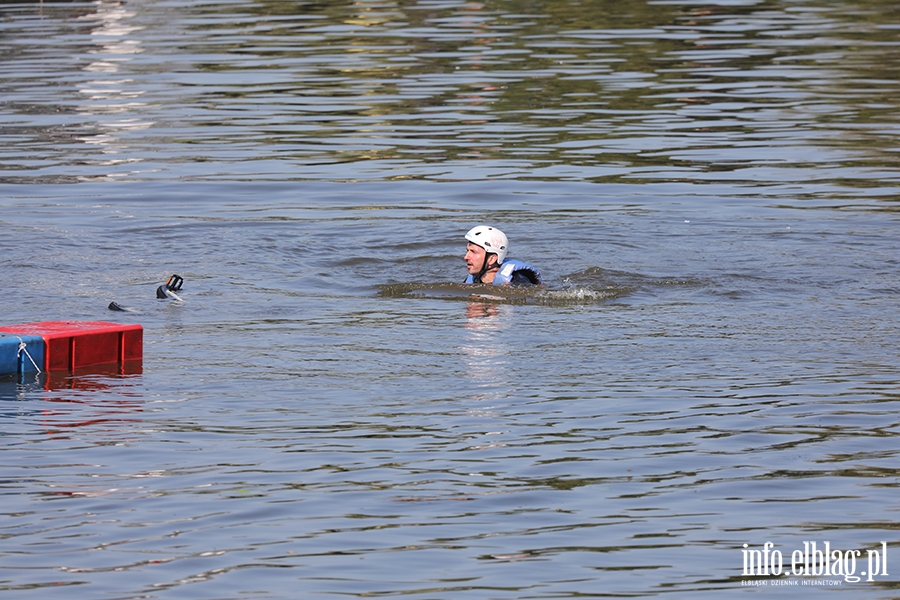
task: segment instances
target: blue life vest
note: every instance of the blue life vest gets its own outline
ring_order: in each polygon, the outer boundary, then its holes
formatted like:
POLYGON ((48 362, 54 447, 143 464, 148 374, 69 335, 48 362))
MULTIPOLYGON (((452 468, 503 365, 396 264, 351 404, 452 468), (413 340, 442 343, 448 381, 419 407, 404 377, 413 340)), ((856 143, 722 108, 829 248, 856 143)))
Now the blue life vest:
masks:
MULTIPOLYGON (((507 258, 501 265, 492 282, 493 285, 503 285, 512 282, 514 278, 519 279, 523 278, 532 284, 538 285, 542 284, 542 279, 539 271, 534 267, 524 262, 507 258)), ((470 284, 474 283, 474 276, 470 274, 464 283, 470 284)))

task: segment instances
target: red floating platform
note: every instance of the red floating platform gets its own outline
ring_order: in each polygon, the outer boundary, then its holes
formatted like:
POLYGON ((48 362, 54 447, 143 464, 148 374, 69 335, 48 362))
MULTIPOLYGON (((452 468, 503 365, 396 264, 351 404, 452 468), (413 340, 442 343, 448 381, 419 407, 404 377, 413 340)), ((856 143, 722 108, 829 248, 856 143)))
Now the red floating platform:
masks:
POLYGON ((71 321, 48 321, 42 322, 4 326, 0 327, 0 332, 18 335, 40 336, 45 342, 43 371, 66 370, 70 371, 94 365, 115 364, 123 365, 128 362, 142 360, 143 338, 143 329, 141 325, 105 322, 71 321))

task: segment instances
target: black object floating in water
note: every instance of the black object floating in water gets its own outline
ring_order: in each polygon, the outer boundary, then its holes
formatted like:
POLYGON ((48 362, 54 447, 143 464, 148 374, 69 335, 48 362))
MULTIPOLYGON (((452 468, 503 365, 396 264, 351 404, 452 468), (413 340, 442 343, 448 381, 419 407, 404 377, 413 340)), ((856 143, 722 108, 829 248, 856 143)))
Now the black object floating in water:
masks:
MULTIPOLYGON (((159 286, 156 290, 156 297, 159 299, 165 299, 172 298, 181 302, 184 301, 173 292, 181 290, 184 280, 181 276, 174 274, 168 278, 165 284, 159 286)), ((116 302, 112 302, 108 305, 108 309, 113 311, 132 312, 138 313, 139 311, 120 305, 116 302)))
POLYGON ((177 274, 173 274, 166 282, 166 288, 171 291, 178 291, 181 289, 184 279, 177 274))
POLYGON ((171 292, 179 291, 183 284, 183 278, 176 274, 172 274, 167 281, 166 284, 159 286, 156 291, 157 298, 162 299, 172 297, 181 300, 171 292))

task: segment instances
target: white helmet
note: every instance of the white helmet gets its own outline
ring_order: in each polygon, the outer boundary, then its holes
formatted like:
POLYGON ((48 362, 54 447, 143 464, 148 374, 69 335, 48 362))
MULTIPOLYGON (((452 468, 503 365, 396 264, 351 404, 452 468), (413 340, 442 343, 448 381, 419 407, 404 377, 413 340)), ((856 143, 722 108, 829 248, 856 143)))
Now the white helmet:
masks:
POLYGON ((468 241, 483 248, 489 253, 493 253, 497 255, 497 265, 502 264, 506 257, 508 252, 508 239, 506 235, 498 229, 488 226, 476 226, 469 231, 464 238, 468 241))

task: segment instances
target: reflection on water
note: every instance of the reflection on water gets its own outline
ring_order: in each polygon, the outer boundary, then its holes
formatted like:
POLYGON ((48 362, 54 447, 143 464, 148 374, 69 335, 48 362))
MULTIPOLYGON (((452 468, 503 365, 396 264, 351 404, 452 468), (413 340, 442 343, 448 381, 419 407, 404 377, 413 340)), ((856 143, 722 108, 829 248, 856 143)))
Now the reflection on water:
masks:
POLYGON ((141 369, 139 365, 128 365, 124 374, 117 368, 96 367, 81 370, 75 374, 59 372, 41 373, 30 373, 14 376, 4 376, 0 381, 0 400, 11 402, 4 407, 13 411, 17 402, 28 400, 27 405, 31 407, 39 406, 42 423, 48 434, 57 434, 67 429, 93 425, 107 420, 130 421, 130 415, 141 412, 143 404, 141 369))
POLYGON ((407 2, 160 4, 140 1, 6 7, 0 73, 8 82, 6 109, 17 132, 3 181, 66 180, 70 177, 278 179, 533 179, 611 182, 729 182, 771 186, 774 194, 784 186, 815 181, 819 193, 886 196, 892 194, 870 168, 898 169, 892 142, 896 104, 893 15, 885 3, 843 2, 824 9, 803 4, 745 2, 703 6, 677 2, 547 2, 537 6, 510 0, 436 3, 407 2), (62 128, 87 144, 100 144, 106 157, 86 160, 91 149, 66 143, 49 154, 69 164, 63 171, 36 151, 62 128), (32 47, 21 42, 36 34, 53 43, 32 47), (39 75, 31 75, 30 64, 44 64, 39 75), (107 168, 122 163, 146 163, 139 167, 107 168))
POLYGON ((473 400, 490 402, 502 399, 509 386, 509 374, 508 363, 512 360, 511 349, 504 347, 503 339, 497 335, 502 329, 514 326, 513 306, 484 302, 467 302, 466 307, 466 329, 470 331, 461 350, 465 354, 466 373, 475 383, 476 388, 483 388, 483 392, 472 398, 473 400))
MULTIPOLYGON (((96 124, 97 130, 88 135, 78 138, 86 144, 99 146, 101 152, 109 157, 105 160, 97 160, 95 164, 109 166, 139 162, 139 157, 121 158, 120 155, 128 150, 128 144, 122 138, 122 132, 149 129, 154 123, 141 117, 145 103, 138 100, 146 91, 135 88, 135 79, 126 75, 131 71, 126 67, 133 55, 143 52, 140 40, 128 37, 144 27, 127 25, 136 13, 126 9, 124 3, 116 0, 111 2, 95 1, 96 12, 77 17, 92 27, 90 34, 98 47, 87 50, 85 54, 96 57, 82 69, 98 78, 85 81, 78 90, 86 98, 77 109, 96 124)), ((126 172, 104 174, 101 178, 126 177, 126 172)))

